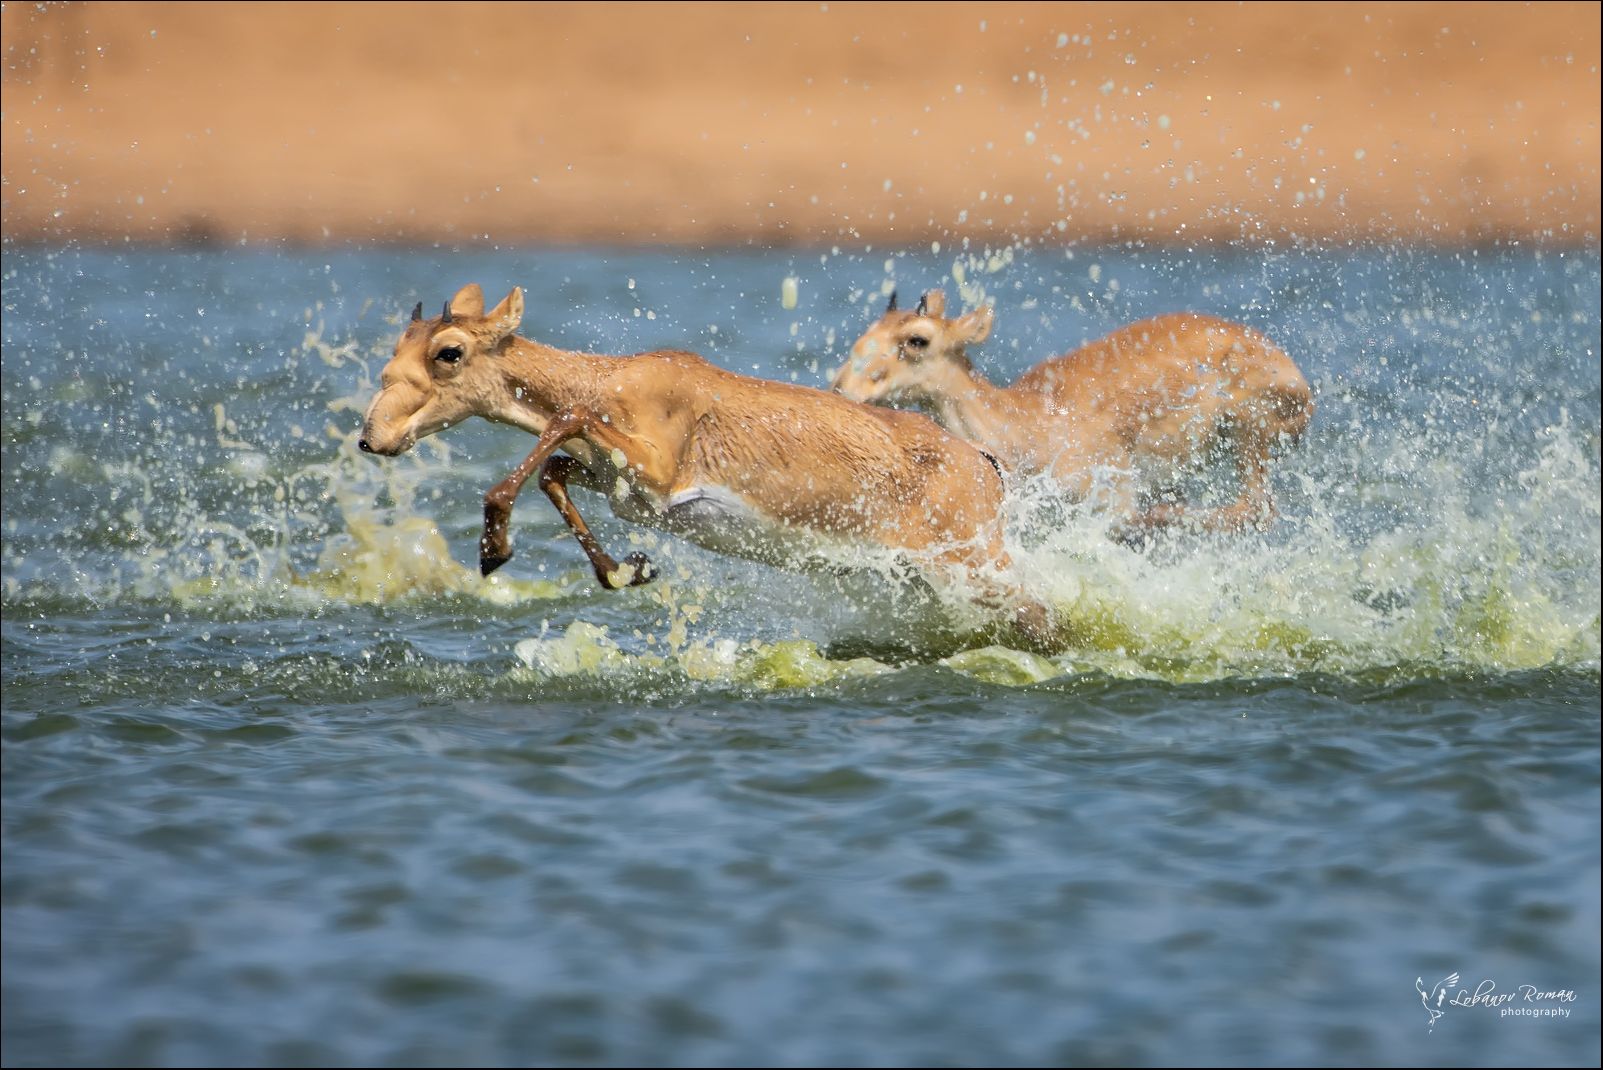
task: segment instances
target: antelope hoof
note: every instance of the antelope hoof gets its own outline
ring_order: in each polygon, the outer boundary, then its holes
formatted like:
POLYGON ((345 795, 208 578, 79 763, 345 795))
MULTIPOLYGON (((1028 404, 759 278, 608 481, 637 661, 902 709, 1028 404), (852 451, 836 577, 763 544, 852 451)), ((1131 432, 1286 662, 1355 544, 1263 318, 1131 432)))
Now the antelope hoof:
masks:
POLYGON ((1155 540, 1155 528, 1139 519, 1121 520, 1110 526, 1108 534, 1112 540, 1135 552, 1142 552, 1149 548, 1155 540))
POLYGON ((481 546, 479 565, 482 576, 487 577, 513 557, 509 549, 504 552, 498 552, 481 546))
POLYGON ((601 578, 603 585, 614 590, 647 584, 657 577, 658 571, 646 555, 639 552, 633 552, 625 557, 617 566, 601 578))
POLYGON ((1051 614, 1043 604, 1030 602, 1018 607, 1013 616, 1014 623, 1020 631, 1026 643, 1042 650, 1048 649, 1052 640, 1054 622, 1051 614))
POLYGON ((1181 524, 1187 517, 1186 510, 1180 505, 1162 503, 1151 506, 1141 513, 1138 521, 1139 525, 1150 530, 1156 530, 1181 524))

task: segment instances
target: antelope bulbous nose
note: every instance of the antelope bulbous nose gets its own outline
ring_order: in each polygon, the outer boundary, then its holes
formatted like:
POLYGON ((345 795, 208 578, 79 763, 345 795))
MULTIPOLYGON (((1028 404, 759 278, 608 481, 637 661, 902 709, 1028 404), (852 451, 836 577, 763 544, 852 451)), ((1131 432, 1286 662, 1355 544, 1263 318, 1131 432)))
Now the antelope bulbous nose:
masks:
POLYGON ((358 445, 360 450, 364 452, 373 452, 369 443, 365 437, 358 440, 358 445))

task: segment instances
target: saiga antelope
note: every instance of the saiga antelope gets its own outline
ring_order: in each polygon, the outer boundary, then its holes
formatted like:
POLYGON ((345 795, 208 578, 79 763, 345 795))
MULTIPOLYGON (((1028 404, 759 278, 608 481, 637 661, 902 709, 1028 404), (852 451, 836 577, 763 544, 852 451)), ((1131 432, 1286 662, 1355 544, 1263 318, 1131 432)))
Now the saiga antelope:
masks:
POLYGON ((760 380, 720 369, 692 353, 663 350, 621 358, 565 352, 515 335, 525 307, 520 288, 487 313, 477 284, 459 290, 438 317, 424 319, 420 303, 381 375, 381 388, 366 411, 359 447, 389 457, 472 415, 515 426, 539 437, 531 454, 485 496, 479 566, 486 576, 512 556, 508 522, 519 490, 533 475, 575 536, 604 588, 615 589, 649 583, 657 571, 641 552, 616 561, 596 540, 567 493, 570 483, 603 493, 619 517, 677 534, 717 551, 793 568, 828 567, 830 549, 877 548, 901 552, 937 585, 957 570, 987 608, 1010 608, 1030 639, 1044 642, 1048 619, 1044 606, 1003 589, 992 576, 1009 565, 1002 543, 1002 478, 993 460, 921 415, 871 408, 817 389, 760 380))
POLYGON ((1313 412, 1312 392, 1298 367, 1275 343, 1250 328, 1206 315, 1180 312, 1144 320, 1031 368, 1010 387, 996 387, 974 369, 966 349, 986 339, 995 316, 990 305, 947 319, 942 291, 926 292, 913 311, 898 311, 894 292, 883 316, 853 345, 849 359, 833 377, 833 391, 872 404, 906 404, 928 409, 943 426, 1025 473, 1047 471, 1076 497, 1091 493, 1099 469, 1113 476, 1117 510, 1125 523, 1148 528, 1189 520, 1206 529, 1231 531, 1266 526, 1276 514, 1267 476, 1271 449, 1302 434, 1313 412), (1200 464, 1221 446, 1233 452, 1241 489, 1234 503, 1212 510, 1165 502, 1137 509, 1138 469, 1156 466, 1169 480, 1200 464))

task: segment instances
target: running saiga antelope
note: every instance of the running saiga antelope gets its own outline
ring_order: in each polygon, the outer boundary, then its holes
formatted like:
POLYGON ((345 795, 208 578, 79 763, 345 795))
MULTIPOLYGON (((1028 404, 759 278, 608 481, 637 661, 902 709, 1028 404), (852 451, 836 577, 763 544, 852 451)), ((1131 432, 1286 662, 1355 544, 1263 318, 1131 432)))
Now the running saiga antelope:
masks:
POLYGON ((657 572, 644 553, 614 560, 595 539, 568 494, 569 483, 603 493, 619 517, 671 532, 720 552, 794 568, 839 566, 841 550, 881 549, 901 552, 928 580, 967 583, 987 608, 1012 610, 1030 639, 1044 641, 1048 618, 1044 607, 1003 588, 994 577, 1009 566, 1002 544, 1002 478, 993 460, 920 415, 867 407, 816 389, 755 379, 720 369, 692 353, 664 350, 617 358, 567 352, 516 336, 525 305, 518 287, 488 313, 477 284, 458 291, 438 317, 424 319, 420 303, 381 375, 381 387, 365 414, 359 445, 363 451, 394 457, 424 438, 475 415, 521 428, 539 437, 528 457, 486 494, 479 563, 485 576, 511 558, 509 523, 514 500, 532 475, 580 543, 603 587, 615 589, 648 583, 657 572))
POLYGON ((1090 494, 1099 469, 1112 477, 1116 509, 1123 521, 1147 529, 1187 520, 1207 530, 1233 531, 1265 526, 1276 516, 1267 474, 1272 448, 1300 437, 1314 411, 1311 391, 1299 368, 1273 342, 1250 328, 1206 315, 1180 312, 1144 320, 1033 367, 1008 388, 993 385, 974 369, 966 350, 989 336, 995 318, 991 305, 947 319, 943 292, 926 292, 914 311, 898 311, 894 292, 884 315, 856 343, 831 384, 835 393, 868 403, 912 405, 930 410, 942 425, 1024 473, 1047 471, 1076 497, 1090 494), (1197 467, 1221 448, 1233 452, 1240 490, 1234 502, 1212 510, 1165 502, 1138 509, 1138 471, 1157 469, 1160 484, 1197 467))

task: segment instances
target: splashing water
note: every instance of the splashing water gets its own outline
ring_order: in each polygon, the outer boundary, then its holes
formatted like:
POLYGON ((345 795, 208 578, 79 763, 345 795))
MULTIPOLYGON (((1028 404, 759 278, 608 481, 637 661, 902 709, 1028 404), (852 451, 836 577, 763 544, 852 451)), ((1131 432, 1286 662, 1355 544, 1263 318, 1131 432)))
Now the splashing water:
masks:
POLYGON ((1191 680, 1228 675, 1273 675, 1309 671, 1351 673, 1402 665, 1421 672, 1508 671, 1549 665, 1587 667, 1599 662, 1597 470, 1574 428, 1563 422, 1542 430, 1543 447, 1532 465, 1514 472, 1508 492, 1487 504, 1463 484, 1470 474, 1452 464, 1437 463, 1419 447, 1371 433, 1356 449, 1388 451, 1387 465, 1414 473, 1416 505, 1409 518, 1379 527, 1342 512, 1350 488, 1333 485, 1341 476, 1325 450, 1287 460, 1296 504, 1269 534, 1243 538, 1184 536, 1136 553, 1106 537, 1106 520, 1087 509, 1061 511, 1042 482, 1029 485, 1016 503, 1016 529, 1028 533, 1029 548, 1017 550, 1024 571, 1068 619, 1076 641, 1062 659, 1078 668, 1191 680))
MULTIPOLYGON (((1275 469, 1283 519, 1266 535, 1236 538, 1177 535, 1136 550, 1109 539, 1104 515, 1059 498, 1044 480, 1019 480, 1010 491, 1010 549, 1021 585, 1058 611, 1065 647, 1048 658, 993 647, 985 620, 887 581, 800 577, 725 558, 608 519, 597 501, 579 502, 611 539, 645 547, 680 576, 643 594, 603 595, 590 585, 579 554, 538 495, 524 500, 517 519, 520 561, 485 581, 457 559, 473 549, 479 494, 527 444, 464 428, 427 440, 405 457, 376 463, 355 449, 356 426, 396 324, 364 323, 338 344, 307 314, 299 343, 284 346, 284 366, 261 374, 268 346, 223 363, 234 383, 202 379, 217 343, 205 335, 197 359, 167 356, 164 372, 193 386, 194 399, 157 396, 136 344, 107 363, 81 353, 46 386, 27 333, 7 344, 7 485, 23 519, 8 521, 4 596, 9 605, 136 601, 224 615, 406 604, 423 613, 432 600, 484 607, 484 614, 550 609, 517 649, 522 671, 549 676, 608 673, 797 687, 920 659, 987 679, 1028 682, 1083 672, 1174 680, 1393 670, 1427 675, 1599 664, 1597 392, 1577 355, 1597 308, 1578 295, 1596 274, 1596 259, 1556 273, 1572 287, 1544 337, 1530 319, 1499 325, 1500 306, 1452 308, 1436 293, 1385 322, 1364 306, 1332 312, 1300 338, 1280 336, 1316 380, 1321 410, 1305 442, 1275 469), (145 390, 153 434, 125 447, 137 417, 124 411, 109 438, 82 415, 137 407, 145 390), (51 523, 49 501, 96 518, 72 531, 51 523), (1534 396, 1520 362, 1542 364, 1548 397, 1534 396)), ((1108 255, 1078 304, 1117 317, 1152 266, 1108 255), (1116 272, 1127 279, 1117 298, 1106 286, 1116 272)), ((953 271, 964 292, 1041 266, 1011 249, 960 258, 953 271)), ((747 324, 706 340, 744 355, 793 322, 789 301, 747 324)), ((851 339, 816 311, 808 325, 826 340, 797 342, 796 360, 826 373, 851 339)), ((638 342, 602 312, 556 330, 581 333, 584 348, 626 350, 638 342)), ((1038 338, 1027 351, 1004 334, 992 344, 1017 371, 1043 352, 1038 338)), ((550 315, 531 305, 530 328, 551 337, 550 315)), ((20 280, 50 277, 50 265, 28 262, 20 280)), ((667 297, 686 281, 669 274, 655 283, 667 297)), ((1004 304, 1002 328, 1031 326, 1004 304)), ((1313 263, 1286 284, 1312 286, 1313 263)), ((662 302, 692 309, 695 295, 662 302)), ((1250 269, 1234 285, 1251 290, 1250 269)))

